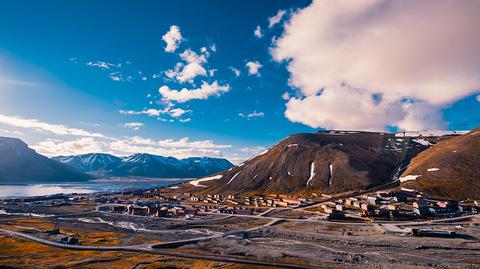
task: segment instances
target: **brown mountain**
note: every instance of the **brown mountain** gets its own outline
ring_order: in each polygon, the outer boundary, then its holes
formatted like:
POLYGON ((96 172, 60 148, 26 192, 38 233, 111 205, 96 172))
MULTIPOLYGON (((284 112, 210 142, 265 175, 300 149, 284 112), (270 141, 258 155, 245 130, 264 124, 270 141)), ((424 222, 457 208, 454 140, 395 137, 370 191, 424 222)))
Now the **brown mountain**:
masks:
POLYGON ((317 192, 326 193, 333 193, 363 189, 391 181, 394 177, 400 173, 402 164, 404 168, 413 156, 426 149, 430 144, 442 139, 438 137, 428 137, 422 139, 400 136, 388 133, 368 132, 325 131, 316 133, 305 133, 292 135, 275 145, 266 152, 235 167, 217 176, 215 180, 202 181, 200 185, 208 187, 202 190, 212 193, 283 193, 294 194, 317 192))
POLYGON ((421 153, 413 159, 407 169, 402 175, 402 177, 416 175, 416 179, 405 181, 402 185, 406 187, 414 188, 431 196, 441 198, 448 198, 458 200, 469 199, 480 199, 480 127, 469 133, 440 142, 421 153))

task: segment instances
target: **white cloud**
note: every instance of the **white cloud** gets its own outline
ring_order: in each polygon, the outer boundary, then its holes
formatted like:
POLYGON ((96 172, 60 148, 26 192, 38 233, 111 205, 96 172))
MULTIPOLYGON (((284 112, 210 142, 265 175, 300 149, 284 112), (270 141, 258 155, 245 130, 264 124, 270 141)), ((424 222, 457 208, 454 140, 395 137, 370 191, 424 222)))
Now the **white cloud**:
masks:
POLYGON ((275 16, 269 18, 269 28, 273 28, 272 27, 280 22, 286 13, 286 11, 284 10, 279 10, 275 16))
POLYGON ((152 143, 153 140, 147 139, 148 140, 142 139, 135 141, 141 141, 145 144, 152 145, 157 145, 162 147, 177 148, 184 148, 207 149, 214 149, 231 148, 231 145, 216 144, 211 140, 205 140, 191 141, 188 137, 184 137, 177 140, 171 139, 167 139, 156 141, 152 143))
POLYGON ((139 130, 142 126, 143 128, 144 124, 139 122, 128 122, 130 123, 126 123, 122 124, 123 127, 132 128, 130 129, 139 130))
POLYGON ((203 81, 200 88, 194 89, 188 89, 184 88, 180 90, 173 90, 169 88, 169 87, 165 85, 159 88, 159 92, 162 96, 164 100, 169 101, 175 101, 181 103, 187 102, 187 101, 195 99, 207 99, 211 96, 219 96, 221 93, 230 91, 230 87, 228 84, 224 85, 219 85, 217 81, 210 84, 203 81))
POLYGON ((14 130, 0 129, 0 132, 3 133, 10 135, 23 135, 23 133, 19 131, 14 130))
POLYGON ((248 70, 248 74, 251 75, 259 75, 259 70, 262 66, 258 61, 252 62, 254 61, 250 61, 246 63, 246 66, 248 70))
POLYGON ((92 67, 96 67, 105 70, 109 69, 113 67, 119 67, 122 65, 120 64, 115 64, 102 61, 98 61, 94 62, 90 61, 86 63, 86 65, 92 67))
POLYGON ((88 137, 69 141, 50 139, 41 142, 31 147, 41 154, 49 156, 72 155, 101 152, 113 154, 119 156, 137 153, 147 153, 165 156, 172 156, 178 158, 182 158, 196 156, 203 156, 222 157, 222 149, 230 148, 231 145, 216 144, 210 140, 206 140, 190 141, 188 136, 177 140, 171 139, 157 140, 149 139, 137 136, 132 137, 120 138, 106 138, 96 139, 88 137))
POLYGON ((211 156, 218 157, 222 155, 220 149, 228 148, 232 145, 219 145, 212 142, 214 141, 208 140, 190 141, 188 137, 185 137, 178 140, 170 139, 160 140, 156 141, 151 139, 147 139, 140 137, 131 137, 126 139, 119 139, 110 143, 109 147, 118 154, 129 154, 141 152, 166 156, 173 156, 177 158, 182 158, 194 156, 211 156))
POLYGON ((247 113, 247 118, 263 117, 264 117, 264 112, 259 112, 255 111, 253 112, 252 112, 248 114, 247 113))
POLYGON ((191 112, 191 110, 186 110, 179 108, 171 108, 171 105, 170 105, 163 109, 152 109, 152 108, 139 111, 131 110, 120 110, 119 112, 120 114, 129 115, 140 115, 142 114, 147 115, 153 117, 158 117, 161 115, 169 115, 172 117, 177 118, 189 112, 191 112))
POLYGON ((480 9, 480 1, 453 1, 447 0, 403 1, 366 0, 353 2, 349 1, 315 1, 309 6, 296 12, 285 26, 283 35, 276 40, 271 52, 275 61, 287 61, 291 86, 299 89, 301 98, 292 98, 287 104, 286 118, 314 127, 384 129, 387 124, 403 128, 423 129, 443 126, 440 120, 441 108, 459 99, 477 92, 480 87, 480 78, 478 74, 480 67, 480 33, 475 25, 480 25, 480 18, 476 11, 480 9), (413 106, 416 110, 416 116, 409 111, 413 106), (377 101, 375 96, 381 96, 377 101))
POLYGON ((261 38, 263 35, 261 29, 261 28, 258 24, 254 31, 254 34, 257 38, 261 38))
POLYGON ((131 75, 129 75, 125 76, 122 72, 118 71, 114 71, 116 72, 112 72, 109 74, 109 78, 113 81, 117 81, 122 82, 126 81, 128 82, 133 80, 133 76, 131 75))
POLYGON ((105 151, 104 144, 96 139, 88 137, 86 138, 81 138, 76 140, 70 141, 66 141, 50 139, 40 142, 36 145, 31 147, 39 153, 47 156, 72 155, 103 152, 105 151))
POLYGON ((188 112, 189 112, 189 110, 185 110, 180 108, 169 109, 169 114, 173 117, 177 118, 183 115, 188 112))
POLYGON ((240 148, 240 151, 244 153, 248 153, 250 157, 251 156, 255 156, 267 150, 267 148, 263 146, 255 146, 251 147, 246 147, 240 148))
POLYGON ((188 82, 193 83, 194 78, 198 76, 207 76, 207 70, 201 65, 207 62, 208 52, 206 48, 202 48, 201 53, 200 55, 193 51, 188 49, 180 54, 181 59, 187 63, 177 63, 174 68, 175 69, 170 69, 165 72, 166 76, 172 79, 175 79, 181 83, 188 82))
POLYGON ((282 99, 285 100, 289 100, 290 98, 290 94, 287 92, 286 92, 282 94, 282 99))
POLYGON ((191 120, 191 118, 186 118, 184 119, 183 119, 178 120, 182 123, 190 122, 191 120))
POLYGON ((234 67, 230 66, 229 69, 234 73, 236 77, 239 77, 241 73, 242 72, 238 69, 234 67))
POLYGON ((245 118, 251 118, 264 117, 264 112, 260 112, 254 111, 252 112, 251 112, 247 114, 242 113, 238 113, 238 116, 243 118, 247 117, 245 118))
POLYGON ((477 101, 480 102, 480 95, 477 95, 476 98, 477 101))
POLYGON ((175 25, 172 25, 169 30, 166 34, 162 36, 162 38, 166 43, 165 51, 168 52, 174 52, 179 46, 183 39, 179 27, 175 25))
POLYGON ((43 131, 53 133, 59 135, 86 136, 84 137, 103 137, 103 135, 99 133, 95 133, 89 132, 85 130, 76 128, 70 128, 64 125, 56 124, 52 124, 40 121, 36 119, 27 119, 20 117, 15 116, 11 116, 0 114, 0 124, 3 124, 16 127, 31 129, 38 131, 43 131))

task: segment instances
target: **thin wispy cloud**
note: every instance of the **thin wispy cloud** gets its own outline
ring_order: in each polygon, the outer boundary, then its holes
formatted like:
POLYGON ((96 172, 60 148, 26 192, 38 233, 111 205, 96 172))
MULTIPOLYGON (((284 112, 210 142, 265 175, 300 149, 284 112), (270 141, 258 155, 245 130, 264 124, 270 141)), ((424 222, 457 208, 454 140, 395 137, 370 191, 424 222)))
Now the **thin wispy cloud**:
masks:
POLYGON ((265 116, 264 112, 260 112, 255 111, 248 113, 238 113, 238 116, 242 118, 249 118, 247 119, 254 118, 261 118, 265 116))
POLYGON ((254 31, 254 36, 258 38, 261 38, 263 35, 260 25, 257 25, 254 31))
POLYGON ((158 117, 162 115, 168 115, 174 118, 178 118, 187 113, 192 112, 189 110, 187 110, 179 108, 173 108, 170 106, 168 106, 162 109, 155 109, 151 108, 138 111, 132 110, 120 110, 119 112, 120 114, 129 115, 146 115, 152 117, 158 117))
POLYGON ((143 128, 144 124, 139 122, 130 122, 122 124, 123 127, 130 128, 134 130, 139 130, 142 126, 143 128))
POLYGON ((71 128, 64 125, 58 124, 53 124, 40 121, 36 119, 29 119, 16 116, 12 116, 0 114, 0 124, 8 125, 20 128, 32 129, 33 130, 47 132, 59 135, 83 136, 86 137, 104 137, 104 135, 97 133, 87 131, 82 129, 76 128, 71 128))
POLYGON ((271 28, 280 22, 286 13, 286 11, 284 10, 279 10, 276 14, 275 16, 269 18, 269 28, 271 28))
POLYGON ((241 72, 238 68, 232 67, 230 65, 229 69, 233 72, 236 77, 239 77, 241 74, 241 72))

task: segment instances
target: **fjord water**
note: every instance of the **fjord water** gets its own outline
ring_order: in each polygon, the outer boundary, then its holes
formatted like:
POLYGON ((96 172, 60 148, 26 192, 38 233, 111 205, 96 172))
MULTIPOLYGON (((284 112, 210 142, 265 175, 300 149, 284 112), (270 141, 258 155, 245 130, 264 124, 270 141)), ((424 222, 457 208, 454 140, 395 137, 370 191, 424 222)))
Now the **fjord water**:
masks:
POLYGON ((40 196, 58 194, 69 194, 76 193, 80 194, 93 193, 108 193, 124 191, 159 188, 178 183, 185 182, 185 179, 151 179, 147 180, 120 180, 98 181, 67 183, 43 183, 21 184, 0 184, 0 198, 11 197, 23 197, 40 196))

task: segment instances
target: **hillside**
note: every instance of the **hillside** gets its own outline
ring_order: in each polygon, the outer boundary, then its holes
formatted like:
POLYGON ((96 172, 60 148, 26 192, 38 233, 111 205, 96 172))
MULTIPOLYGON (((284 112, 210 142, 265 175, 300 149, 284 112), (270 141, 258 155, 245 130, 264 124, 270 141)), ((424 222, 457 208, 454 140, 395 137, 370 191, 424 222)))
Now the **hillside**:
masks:
POLYGON ((285 193, 289 194, 298 193, 334 193, 364 189, 390 181, 399 175, 401 168, 406 166, 412 157, 445 137, 415 137, 397 134, 369 132, 325 131, 316 133, 303 133, 290 136, 276 144, 266 152, 208 180, 203 180, 200 185, 208 187, 202 191, 214 193, 285 193))
POLYGON ((443 141, 426 150, 413 159, 407 169, 402 175, 406 181, 402 185, 409 188, 414 188, 431 196, 435 197, 460 200, 469 198, 472 199, 480 199, 480 127, 469 133, 443 141))
POLYGON ((37 153, 21 140, 16 138, 0 137, 0 181, 5 182, 13 182, 17 183, 21 182, 70 181, 81 181, 90 179, 90 176, 82 173, 69 166, 48 158, 37 153))

